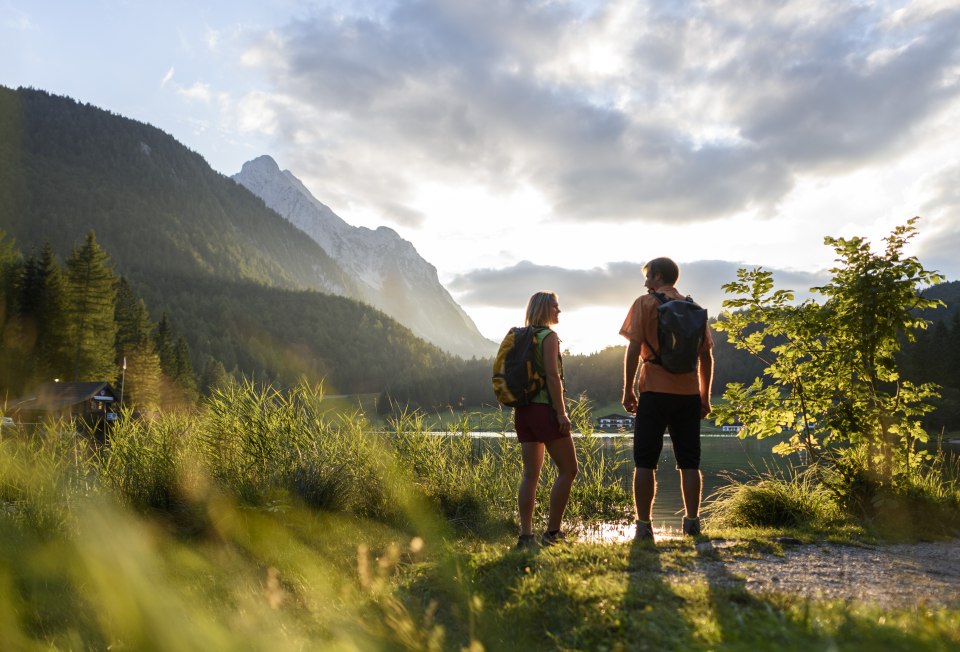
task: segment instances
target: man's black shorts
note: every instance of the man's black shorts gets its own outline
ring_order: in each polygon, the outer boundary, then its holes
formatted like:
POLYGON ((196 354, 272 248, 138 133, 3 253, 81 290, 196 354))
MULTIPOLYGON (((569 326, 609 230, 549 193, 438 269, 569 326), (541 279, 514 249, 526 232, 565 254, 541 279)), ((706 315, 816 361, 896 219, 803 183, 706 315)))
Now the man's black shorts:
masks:
POLYGON ((638 468, 656 469, 662 451, 664 434, 668 427, 670 434, 678 469, 698 469, 700 464, 700 437, 701 403, 698 395, 682 395, 653 392, 644 392, 639 395, 635 421, 634 446, 634 461, 638 468))

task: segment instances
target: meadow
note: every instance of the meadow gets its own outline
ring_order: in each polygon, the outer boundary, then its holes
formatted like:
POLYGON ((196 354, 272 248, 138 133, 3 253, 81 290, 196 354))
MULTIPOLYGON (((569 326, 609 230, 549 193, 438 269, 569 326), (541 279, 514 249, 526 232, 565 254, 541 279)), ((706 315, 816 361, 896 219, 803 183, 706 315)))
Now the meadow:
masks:
MULTIPOLYGON (((98 447, 63 423, 50 423, 32 433, 4 430, 0 448, 0 650, 448 650, 931 649, 955 649, 960 643, 960 603, 882 609, 873 604, 814 600, 786 594, 756 596, 735 581, 667 581, 708 555, 691 540, 664 540, 655 545, 582 541, 533 551, 515 552, 515 493, 521 465, 516 440, 503 435, 499 446, 477 447, 469 414, 451 436, 437 437, 426 414, 398 410, 383 427, 371 424, 362 411, 329 411, 320 388, 302 384, 286 392, 243 382, 218 392, 194 410, 141 421, 125 415, 111 433, 109 446, 98 447)), ((768 474, 728 485, 715 498, 704 526, 709 539, 735 540, 745 556, 776 548, 778 539, 864 541, 911 540, 924 522, 923 536, 955 536, 960 529, 960 473, 954 460, 941 456, 901 494, 888 496, 878 518, 856 518, 807 471, 768 474)), ((629 519, 631 499, 620 481, 624 468, 592 434, 589 404, 576 403, 580 470, 567 516, 574 529, 629 519)), ((545 504, 548 477, 541 484, 540 506, 545 504)))

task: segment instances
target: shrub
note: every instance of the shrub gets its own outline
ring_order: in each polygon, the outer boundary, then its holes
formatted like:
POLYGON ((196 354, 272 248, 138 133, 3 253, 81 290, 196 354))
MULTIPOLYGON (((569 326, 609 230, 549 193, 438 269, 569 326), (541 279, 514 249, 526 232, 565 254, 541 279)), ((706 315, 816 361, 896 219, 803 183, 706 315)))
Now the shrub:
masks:
POLYGON ((183 490, 184 476, 182 467, 186 452, 188 421, 176 414, 168 414, 162 419, 147 421, 132 418, 127 412, 111 431, 109 447, 101 450, 97 458, 99 475, 103 484, 112 489, 129 504, 139 510, 152 509, 169 511, 181 506, 184 501, 183 490))
POLYGON ((717 490, 707 501, 706 513, 712 524, 729 527, 823 527, 838 519, 839 512, 830 492, 816 480, 814 468, 798 472, 791 469, 784 472, 765 472, 756 480, 741 481, 730 477, 730 483, 717 490))

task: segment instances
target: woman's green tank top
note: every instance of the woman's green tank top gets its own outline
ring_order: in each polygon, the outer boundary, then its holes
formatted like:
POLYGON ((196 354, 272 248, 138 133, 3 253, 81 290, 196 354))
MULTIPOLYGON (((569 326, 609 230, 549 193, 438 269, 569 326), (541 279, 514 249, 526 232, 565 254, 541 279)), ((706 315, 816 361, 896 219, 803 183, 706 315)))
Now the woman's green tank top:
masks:
MULTIPOLYGON (((554 331, 548 327, 540 327, 535 336, 537 342, 535 354, 535 363, 540 371, 546 376, 543 354, 543 342, 548 335, 554 331)), ((543 389, 535 396, 531 399, 531 403, 536 403, 552 405, 547 386, 545 385, 543 389)), ((562 360, 558 353, 558 369, 561 380, 563 379, 562 360)))

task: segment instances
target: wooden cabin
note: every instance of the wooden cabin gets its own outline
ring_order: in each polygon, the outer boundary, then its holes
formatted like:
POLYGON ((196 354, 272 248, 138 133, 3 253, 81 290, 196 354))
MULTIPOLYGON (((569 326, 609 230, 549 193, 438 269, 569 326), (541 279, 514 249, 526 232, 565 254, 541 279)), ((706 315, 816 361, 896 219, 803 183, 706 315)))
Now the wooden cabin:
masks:
POLYGON ((32 394, 8 402, 7 414, 20 424, 33 424, 48 420, 62 419, 74 422, 101 440, 105 439, 105 427, 117 419, 119 408, 118 394, 109 382, 102 381, 92 382, 52 382, 44 383, 37 387, 32 394))

